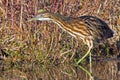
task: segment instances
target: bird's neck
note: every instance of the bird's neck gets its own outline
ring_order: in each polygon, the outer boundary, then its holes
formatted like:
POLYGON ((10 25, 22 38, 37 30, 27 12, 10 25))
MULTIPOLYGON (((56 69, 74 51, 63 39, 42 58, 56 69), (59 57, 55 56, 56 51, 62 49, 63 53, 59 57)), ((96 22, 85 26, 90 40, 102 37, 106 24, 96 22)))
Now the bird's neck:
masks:
POLYGON ((74 37, 77 37, 73 34, 72 27, 69 23, 71 23, 72 19, 73 18, 63 16, 59 14, 55 14, 54 16, 53 14, 54 18, 52 18, 52 22, 54 22, 56 24, 62 29, 67 32, 74 37))
POLYGON ((52 22, 53 22, 59 26, 60 28, 65 29, 67 24, 67 21, 71 19, 69 18, 59 14, 53 14, 52 17, 52 22))

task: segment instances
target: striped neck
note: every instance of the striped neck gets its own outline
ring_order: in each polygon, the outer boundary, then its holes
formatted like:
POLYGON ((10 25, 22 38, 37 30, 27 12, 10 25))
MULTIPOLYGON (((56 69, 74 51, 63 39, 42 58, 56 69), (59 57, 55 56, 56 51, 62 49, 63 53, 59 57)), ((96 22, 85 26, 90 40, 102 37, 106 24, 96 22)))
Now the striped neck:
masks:
POLYGON ((56 24, 62 29, 67 32, 72 36, 76 38, 76 36, 72 29, 72 26, 68 23, 70 22, 71 24, 72 18, 63 16, 59 14, 52 14, 52 16, 51 21, 56 24))
POLYGON ((65 21, 66 21, 66 17, 63 16, 59 14, 52 14, 51 21, 52 19, 52 23, 53 22, 59 26, 60 28, 64 28, 65 24, 66 24, 65 21))

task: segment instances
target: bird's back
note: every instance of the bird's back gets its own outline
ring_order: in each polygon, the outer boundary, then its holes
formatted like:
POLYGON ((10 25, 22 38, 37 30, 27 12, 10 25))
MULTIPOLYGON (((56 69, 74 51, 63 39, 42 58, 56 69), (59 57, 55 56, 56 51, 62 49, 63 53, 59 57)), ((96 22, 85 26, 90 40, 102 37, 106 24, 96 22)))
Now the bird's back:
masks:
POLYGON ((106 39, 112 37, 114 33, 104 21, 96 17, 92 16, 80 16, 82 17, 78 17, 85 23, 85 25, 88 29, 91 33, 92 31, 92 34, 90 34, 94 37, 94 41, 95 40, 98 42, 106 39))

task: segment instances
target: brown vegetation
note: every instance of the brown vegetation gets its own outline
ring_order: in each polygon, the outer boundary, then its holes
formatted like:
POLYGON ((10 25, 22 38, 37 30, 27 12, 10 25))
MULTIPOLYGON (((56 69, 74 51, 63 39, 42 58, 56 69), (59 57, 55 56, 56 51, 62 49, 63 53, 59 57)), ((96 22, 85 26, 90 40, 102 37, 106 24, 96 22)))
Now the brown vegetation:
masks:
MULTIPOLYGON (((58 26, 50 22, 42 22, 36 21, 32 22, 28 22, 26 21, 37 14, 37 10, 41 9, 45 9, 51 12, 55 13, 59 13, 66 16, 77 17, 81 16, 82 15, 91 15, 96 16, 104 20, 110 27, 114 32, 114 37, 110 39, 106 45, 102 45, 98 47, 93 50, 93 75, 95 76, 95 80, 119 80, 120 78, 120 71, 116 70, 118 69, 117 65, 117 61, 115 60, 106 61, 106 59, 111 58, 117 58, 117 55, 120 55, 119 51, 120 47, 119 34, 120 36, 120 0, 0 0, 0 50, 1 48, 0 55, 0 80, 23 80, 21 79, 28 80, 88 80, 89 78, 84 72, 77 67, 75 65, 75 60, 77 60, 86 52, 87 48, 80 40, 79 44, 80 46, 76 48, 76 40, 68 34, 60 29, 58 26), (99 58, 102 61, 97 61, 99 58), (7 56, 2 54, 8 54, 7 56), (97 60, 96 59, 97 56, 97 60)), ((88 69, 89 65, 87 61, 82 64, 83 65, 88 69)))

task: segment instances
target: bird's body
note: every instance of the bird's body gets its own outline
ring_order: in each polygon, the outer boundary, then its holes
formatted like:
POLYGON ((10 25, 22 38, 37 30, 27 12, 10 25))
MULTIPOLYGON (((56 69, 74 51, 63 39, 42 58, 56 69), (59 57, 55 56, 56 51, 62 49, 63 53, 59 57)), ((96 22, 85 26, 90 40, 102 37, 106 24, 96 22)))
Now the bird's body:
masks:
MULTIPOLYGON (((112 37, 114 33, 113 32, 106 23, 102 20, 96 17, 92 16, 82 16, 77 18, 67 17, 59 14, 47 13, 47 17, 48 15, 50 16, 46 18, 46 19, 55 23, 56 24, 65 31, 67 32, 74 37, 78 39, 82 39, 84 43, 88 45, 88 47, 92 48, 93 46, 93 44, 97 44, 101 42, 105 42, 103 41, 106 40, 108 38, 112 37)), ((39 15, 38 16, 39 18, 39 15)))
MULTIPOLYGON (((34 20, 47 21, 51 21, 58 25, 61 28, 65 31, 67 32, 71 35, 77 39, 82 39, 85 44, 88 45, 88 49, 89 48, 86 54, 79 60, 78 60, 77 64, 78 64, 89 54, 91 54, 90 52, 90 51, 93 47, 94 44, 97 44, 104 41, 105 40, 113 36, 114 33, 113 32, 106 23, 102 20, 96 17, 92 16, 82 16, 77 18, 67 17, 64 16, 59 14, 55 14, 48 12, 44 11, 46 12, 41 12, 40 14, 33 18, 28 21, 30 21, 34 20)), ((90 71, 92 74, 91 65, 91 55, 90 56, 90 71)), ((85 69, 82 70, 86 71, 91 77, 91 73, 90 75, 85 69)))

